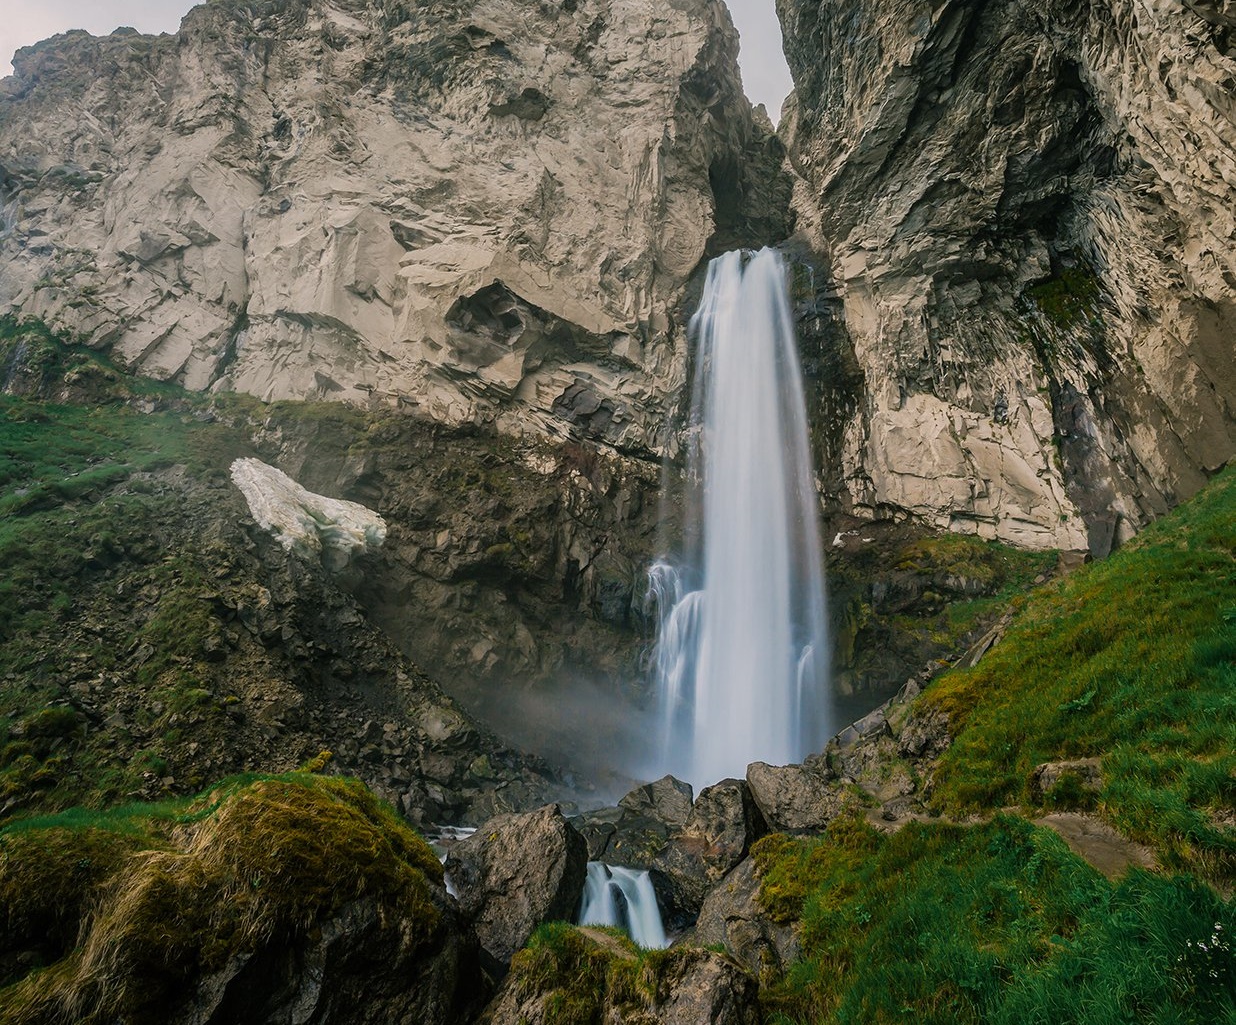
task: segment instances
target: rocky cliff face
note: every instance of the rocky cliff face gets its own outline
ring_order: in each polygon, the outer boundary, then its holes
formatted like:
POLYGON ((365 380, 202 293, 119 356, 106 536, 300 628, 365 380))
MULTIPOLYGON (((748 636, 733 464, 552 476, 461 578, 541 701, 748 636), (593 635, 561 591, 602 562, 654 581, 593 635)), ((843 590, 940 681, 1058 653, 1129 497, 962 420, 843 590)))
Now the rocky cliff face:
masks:
POLYGON ((833 430, 843 505, 859 513, 906 510, 941 526, 1036 546, 1087 548, 1101 555, 1154 515, 1191 494, 1236 449, 1236 365, 1232 358, 1236 158, 1230 4, 1108 1, 1089 4, 910 0, 780 1, 787 51, 798 87, 782 126, 793 163, 804 179, 795 199, 810 238, 831 269, 805 313, 835 321, 827 337, 845 394, 831 403, 844 417, 833 430))
POLYGON ((719 247, 785 235, 789 184, 779 171, 782 151, 741 93, 735 62, 737 36, 717 0, 575 0, 531 5, 498 0, 419 4, 390 0, 213 0, 189 12, 177 36, 68 34, 18 53, 15 76, 0 86, 0 305, 43 317, 142 373, 195 389, 235 389, 266 398, 326 398, 413 408, 443 422, 492 421, 508 433, 577 433, 637 449, 657 448, 666 399, 682 380, 685 347, 672 310, 702 258, 719 247))

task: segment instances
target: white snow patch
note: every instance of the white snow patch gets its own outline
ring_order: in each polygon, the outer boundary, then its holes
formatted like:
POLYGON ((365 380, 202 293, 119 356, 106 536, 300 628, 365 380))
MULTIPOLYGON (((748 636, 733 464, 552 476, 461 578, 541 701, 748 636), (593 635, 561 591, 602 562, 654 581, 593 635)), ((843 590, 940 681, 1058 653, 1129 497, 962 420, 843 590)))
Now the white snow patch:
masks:
POLYGON ((262 528, 270 531, 285 549, 320 554, 331 568, 342 568, 353 555, 376 549, 384 542, 387 530, 385 522, 377 513, 358 503, 328 498, 308 491, 280 470, 253 458, 240 458, 231 465, 231 478, 244 496, 254 519, 262 528))

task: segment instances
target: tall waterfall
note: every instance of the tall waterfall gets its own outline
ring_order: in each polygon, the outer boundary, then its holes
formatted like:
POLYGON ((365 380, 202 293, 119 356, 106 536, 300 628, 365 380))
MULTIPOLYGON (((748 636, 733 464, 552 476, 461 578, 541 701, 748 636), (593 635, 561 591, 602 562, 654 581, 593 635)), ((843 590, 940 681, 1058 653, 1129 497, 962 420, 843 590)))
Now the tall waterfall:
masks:
POLYGON ((579 924, 613 926, 624 929, 636 944, 647 949, 661 949, 668 945, 653 886, 648 872, 609 865, 599 862, 589 862, 579 917, 579 924))
POLYGON ((751 760, 782 764, 798 761, 823 745, 827 731, 825 604, 817 509, 802 388, 784 264, 778 252, 766 248, 753 255, 731 251, 710 263, 702 303, 689 328, 696 345, 691 411, 687 434, 689 482, 682 559, 660 561, 650 570, 650 601, 657 606, 659 621, 654 663, 661 728, 661 767, 700 787, 743 772, 751 760))

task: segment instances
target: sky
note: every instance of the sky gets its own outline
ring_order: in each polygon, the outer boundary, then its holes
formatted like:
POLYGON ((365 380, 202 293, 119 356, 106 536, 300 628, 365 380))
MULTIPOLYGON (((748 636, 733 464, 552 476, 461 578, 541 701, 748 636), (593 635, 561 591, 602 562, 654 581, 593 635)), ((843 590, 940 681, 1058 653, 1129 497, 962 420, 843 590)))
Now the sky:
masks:
MULTIPOLYGON (((120 26, 130 26, 146 33, 171 32, 178 30, 181 17, 193 6, 192 0, 0 0, 0 77, 11 73, 10 59, 15 50, 69 29, 79 28, 104 36, 120 26)), ((747 94, 754 103, 763 103, 774 121, 778 119, 781 104, 790 87, 790 78, 781 49, 781 35, 772 0, 726 0, 741 37, 740 65, 747 94)))

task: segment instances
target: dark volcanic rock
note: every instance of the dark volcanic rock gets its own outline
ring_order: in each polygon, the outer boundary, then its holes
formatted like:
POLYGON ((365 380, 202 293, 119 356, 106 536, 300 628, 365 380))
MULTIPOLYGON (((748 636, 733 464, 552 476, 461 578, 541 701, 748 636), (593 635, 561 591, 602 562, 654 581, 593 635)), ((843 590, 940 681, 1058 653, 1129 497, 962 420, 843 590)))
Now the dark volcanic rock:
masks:
POLYGON ((506 965, 540 923, 551 920, 567 920, 574 916, 582 891, 589 851, 583 838, 562 815, 558 805, 550 805, 536 811, 517 815, 499 815, 452 847, 445 866, 465 914, 475 925, 483 950, 496 966, 506 965))

